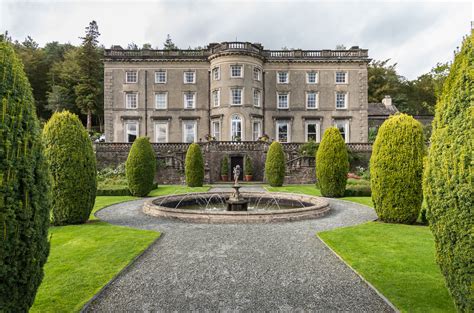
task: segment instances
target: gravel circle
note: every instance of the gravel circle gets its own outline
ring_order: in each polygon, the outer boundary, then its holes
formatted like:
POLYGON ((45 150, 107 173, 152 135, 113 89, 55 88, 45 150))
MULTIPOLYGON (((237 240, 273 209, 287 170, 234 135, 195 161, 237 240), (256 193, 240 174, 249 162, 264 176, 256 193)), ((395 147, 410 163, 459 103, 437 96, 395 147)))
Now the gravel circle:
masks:
POLYGON ((144 199, 111 205, 95 214, 98 218, 112 224, 162 232, 162 237, 122 273, 85 308, 86 312, 105 311, 109 312, 138 311, 312 311, 325 312, 393 312, 393 308, 323 244, 315 234, 320 231, 367 222, 376 219, 375 211, 369 207, 345 201, 330 199, 331 212, 322 218, 295 222, 264 224, 194 224, 160 219, 145 215, 141 210, 144 199))

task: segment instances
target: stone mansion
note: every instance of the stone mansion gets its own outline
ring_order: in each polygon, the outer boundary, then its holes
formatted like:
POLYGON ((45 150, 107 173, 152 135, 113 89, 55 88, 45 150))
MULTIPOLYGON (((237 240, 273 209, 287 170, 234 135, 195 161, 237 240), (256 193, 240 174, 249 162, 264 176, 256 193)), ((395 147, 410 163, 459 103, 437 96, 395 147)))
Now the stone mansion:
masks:
POLYGON ((149 136, 152 142, 195 142, 211 140, 224 141, 255 141, 265 135, 271 140, 283 142, 305 142, 311 140, 319 142, 325 129, 337 125, 347 143, 366 143, 368 138, 367 66, 369 62, 368 50, 355 47, 345 50, 267 50, 260 44, 244 42, 209 43, 203 50, 124 50, 119 45, 106 50, 104 58, 104 96, 105 134, 107 142, 131 142, 138 136, 149 136))

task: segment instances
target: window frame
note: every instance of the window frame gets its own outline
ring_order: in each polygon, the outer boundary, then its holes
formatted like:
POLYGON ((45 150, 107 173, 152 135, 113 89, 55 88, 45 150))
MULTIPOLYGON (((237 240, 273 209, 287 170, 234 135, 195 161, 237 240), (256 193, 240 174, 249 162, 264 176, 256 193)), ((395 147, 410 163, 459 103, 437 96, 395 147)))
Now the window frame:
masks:
POLYGON ((346 110, 348 107, 348 92, 342 91, 336 91, 335 94, 335 109, 338 110, 346 110), (344 107, 338 107, 338 95, 339 95, 342 94, 344 95, 344 107))
POLYGON ((277 92, 277 109, 284 110, 288 110, 290 107, 290 92, 277 92), (280 104, 280 95, 282 95, 285 94, 287 95, 287 106, 285 107, 281 107, 280 104))
POLYGON ((186 84, 195 84, 196 82, 196 71, 194 70, 187 70, 183 71, 183 83, 186 84), (188 73, 193 73, 193 81, 188 83, 187 78, 186 74, 188 73))
POLYGON ((211 95, 211 96, 213 107, 220 107, 221 101, 220 92, 220 88, 212 90, 211 95), (217 105, 215 102, 214 93, 218 94, 217 95, 217 105))
POLYGON ((220 66, 217 66, 213 67, 211 71, 213 81, 217 81, 221 79, 221 75, 220 66), (217 78, 215 77, 215 73, 217 73, 217 78))
POLYGON ((316 137, 315 141, 316 143, 320 143, 321 137, 321 121, 319 120, 306 120, 305 123, 305 142, 309 142, 310 141, 308 137, 309 133, 308 126, 313 124, 316 125, 315 131, 316 131, 315 135, 316 137))
POLYGON ((126 70, 125 73, 125 83, 128 84, 134 84, 138 83, 138 71, 136 70, 126 70), (135 81, 129 81, 129 77, 128 74, 130 73, 135 73, 135 81))
POLYGON ((340 70, 336 71, 335 72, 335 84, 347 84, 348 82, 348 71, 340 70), (344 82, 338 82, 338 73, 344 73, 344 82))
POLYGON ((230 90, 230 106, 241 106, 243 105, 243 101, 244 89, 243 87, 231 87, 230 90), (233 91, 235 90, 240 90, 240 103, 234 103, 234 98, 233 91))
POLYGON ((281 143, 290 143, 291 141, 291 125, 290 121, 286 120, 277 120, 275 124, 275 140, 281 143), (279 125, 282 124, 286 124, 287 128, 287 141, 280 141, 280 136, 279 125))
POLYGON ((256 119, 252 121, 252 137, 253 141, 258 141, 258 140, 262 135, 262 120, 260 119, 256 119), (255 132, 255 125, 258 124, 259 126, 259 128, 257 134, 255 132))
POLYGON ((309 110, 315 110, 319 109, 319 92, 315 91, 307 91, 306 94, 305 99, 306 97, 306 109, 309 110), (310 107, 309 104, 309 95, 311 94, 315 94, 315 105, 314 107, 310 107))
POLYGON ((124 99, 125 105, 125 109, 130 110, 134 110, 138 109, 138 92, 125 92, 124 95, 125 101, 124 99), (131 107, 129 104, 128 97, 130 95, 135 95, 135 107, 131 107))
POLYGON ((244 141, 244 119, 242 115, 235 113, 231 115, 230 120, 230 137, 231 141, 236 141, 235 139, 237 136, 234 137, 234 131, 233 133, 234 128, 233 124, 235 123, 233 122, 238 120, 236 118, 234 121, 234 117, 238 117, 240 122, 240 141, 244 141))
POLYGON ((166 84, 167 82, 167 70, 165 70, 159 69, 161 70, 156 70, 155 73, 155 84, 166 84), (158 78, 158 74, 161 74, 159 73, 164 73, 164 81, 159 81, 158 78))
POLYGON ((346 119, 336 119, 335 121, 334 119, 333 125, 339 130, 337 123, 342 121, 343 123, 344 121, 344 134, 343 138, 345 143, 349 143, 350 129, 350 120, 346 119))
POLYGON ((169 122, 165 121, 158 121, 160 122, 156 122, 155 121, 154 126, 155 142, 158 143, 168 143, 169 141, 169 122), (164 142, 162 142, 158 141, 158 134, 157 129, 158 125, 165 125, 166 127, 166 137, 164 142))
POLYGON ((222 128, 221 125, 221 120, 217 119, 213 119, 215 120, 211 120, 211 136, 215 138, 216 141, 221 141, 222 128), (216 135, 215 126, 217 124, 219 129, 218 136, 216 135))
POLYGON ((134 141, 130 142, 129 140, 129 136, 128 138, 129 132, 129 126, 134 125, 136 126, 136 136, 134 140, 136 140, 139 136, 140 132, 139 131, 139 122, 137 121, 126 121, 124 126, 124 141, 127 143, 131 143, 134 141))
POLYGON ((317 71, 307 71, 306 74, 306 83, 309 84, 313 85, 314 84, 318 84, 319 82, 319 72, 317 71), (309 79, 309 75, 311 74, 315 74, 315 80, 314 82, 310 82, 309 79))
POLYGON ((231 65, 230 66, 230 78, 243 78, 244 76, 244 66, 241 64, 233 64, 231 65), (233 73, 233 67, 240 67, 240 76, 234 76, 233 73))
POLYGON ((253 91, 252 95, 253 101, 253 106, 256 107, 260 108, 261 106, 262 93, 260 89, 258 88, 254 88, 253 91), (256 93, 258 93, 258 98, 256 98, 256 93), (256 104, 256 99, 258 100, 256 104))
POLYGON ((190 110, 192 109, 196 109, 196 92, 193 91, 183 92, 183 105, 184 109, 190 110), (190 94, 194 95, 193 96, 193 106, 191 107, 187 107, 187 100, 186 96, 190 94))
POLYGON ((187 142, 186 139, 186 125, 193 123, 193 127, 194 137, 193 142, 197 142, 197 121, 195 120, 184 120, 182 124, 182 142, 185 143, 193 143, 191 142, 187 142))
POLYGON ((289 78, 290 74, 289 71, 277 71, 276 80, 277 78, 277 84, 289 84, 289 78), (280 79, 280 73, 286 73, 286 80, 285 82, 281 82, 280 79))
POLYGON ((168 92, 166 91, 157 91, 159 92, 155 92, 155 109, 158 110, 166 110, 168 107, 168 92), (158 107, 158 100, 157 96, 163 94, 165 95, 165 106, 163 107, 158 107))
POLYGON ((252 77, 253 75, 253 80, 257 81, 261 81, 262 77, 262 69, 260 67, 256 66, 253 67, 253 72, 252 77))

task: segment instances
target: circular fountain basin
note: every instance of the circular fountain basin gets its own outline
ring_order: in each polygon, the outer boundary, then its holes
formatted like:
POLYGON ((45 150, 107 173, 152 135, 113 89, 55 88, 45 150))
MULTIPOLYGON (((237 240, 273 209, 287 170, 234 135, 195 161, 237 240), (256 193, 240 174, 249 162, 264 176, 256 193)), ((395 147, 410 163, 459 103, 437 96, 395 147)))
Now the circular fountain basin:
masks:
POLYGON ((142 212, 153 216, 180 220, 188 222, 211 223, 249 223, 293 221, 320 217, 326 214, 330 210, 329 203, 323 198, 297 194, 284 193, 244 192, 240 194, 245 198, 249 200, 248 211, 226 211, 226 201, 233 194, 230 192, 220 192, 218 193, 193 193, 158 197, 145 202, 142 212))

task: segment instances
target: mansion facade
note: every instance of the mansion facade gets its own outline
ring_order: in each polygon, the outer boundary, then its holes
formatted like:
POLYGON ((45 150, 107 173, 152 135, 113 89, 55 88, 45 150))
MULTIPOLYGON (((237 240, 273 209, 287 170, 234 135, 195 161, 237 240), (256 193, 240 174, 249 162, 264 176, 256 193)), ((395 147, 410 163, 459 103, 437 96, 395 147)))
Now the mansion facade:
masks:
POLYGON ((244 42, 211 43, 203 50, 124 50, 119 45, 106 50, 104 58, 104 121, 106 142, 132 142, 137 136, 149 136, 151 142, 196 142, 209 140, 226 141, 255 141, 265 135, 271 140, 283 142, 304 142, 312 140, 319 142, 325 129, 334 126, 338 127, 347 143, 365 143, 368 139, 367 65, 370 61, 367 50, 356 47, 344 50, 267 50, 260 44, 244 42))

